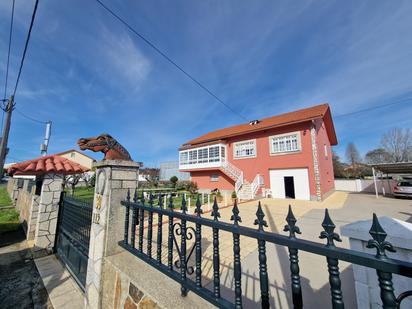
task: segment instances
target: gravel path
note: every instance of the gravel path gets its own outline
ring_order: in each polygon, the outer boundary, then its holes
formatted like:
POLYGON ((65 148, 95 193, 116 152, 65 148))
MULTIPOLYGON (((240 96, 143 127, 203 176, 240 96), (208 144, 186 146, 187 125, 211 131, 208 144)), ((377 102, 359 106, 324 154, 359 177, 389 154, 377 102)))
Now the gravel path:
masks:
POLYGON ((4 309, 9 308, 43 308, 52 309, 53 307, 49 301, 48 296, 31 255, 24 237, 24 232, 21 230, 0 235, 0 308, 4 309))

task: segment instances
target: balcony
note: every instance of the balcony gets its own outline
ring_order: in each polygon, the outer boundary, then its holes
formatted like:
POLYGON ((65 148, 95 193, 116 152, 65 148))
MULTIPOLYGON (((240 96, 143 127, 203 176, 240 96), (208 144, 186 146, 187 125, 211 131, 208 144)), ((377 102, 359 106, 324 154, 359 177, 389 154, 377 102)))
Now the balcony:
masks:
POLYGON ((187 170, 209 168, 219 168, 223 166, 224 162, 226 162, 226 153, 227 153, 225 144, 215 144, 211 145, 179 151, 179 170, 187 170))

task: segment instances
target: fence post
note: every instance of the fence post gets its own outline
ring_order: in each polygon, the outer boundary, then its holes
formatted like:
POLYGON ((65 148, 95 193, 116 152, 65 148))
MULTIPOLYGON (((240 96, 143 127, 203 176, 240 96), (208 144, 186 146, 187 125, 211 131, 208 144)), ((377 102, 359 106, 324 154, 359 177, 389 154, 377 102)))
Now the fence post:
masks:
POLYGON ((54 249, 55 239, 57 227, 57 220, 59 208, 60 196, 62 191, 63 175, 51 174, 46 174, 44 177, 39 203, 39 207, 34 239, 34 248, 36 255, 51 254, 54 249))
POLYGON ((125 232, 124 226, 125 214, 125 207, 121 206, 120 201, 126 199, 128 190, 132 193, 138 186, 138 174, 140 163, 129 161, 108 160, 95 163, 96 173, 96 181, 93 210, 93 219, 90 235, 89 257, 88 264, 85 292, 85 308, 102 308, 102 278, 103 258, 119 252, 122 250, 118 245, 118 241, 123 240, 125 232))

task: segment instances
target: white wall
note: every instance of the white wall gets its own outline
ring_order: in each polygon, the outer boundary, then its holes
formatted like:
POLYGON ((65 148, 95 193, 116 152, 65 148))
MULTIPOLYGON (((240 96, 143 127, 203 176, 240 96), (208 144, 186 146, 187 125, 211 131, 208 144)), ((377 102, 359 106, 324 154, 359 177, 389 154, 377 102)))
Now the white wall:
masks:
POLYGON ((295 198, 301 200, 310 200, 310 195, 309 182, 308 171, 305 167, 304 169, 282 169, 270 170, 270 186, 273 198, 285 198, 284 176, 290 176, 294 177, 295 198))
MULTIPOLYGON (((375 193, 374 180, 354 179, 335 179, 335 190, 340 191, 356 192, 375 193)), ((394 180, 388 180, 384 179, 384 180, 377 179, 377 185, 378 193, 383 194, 385 191, 385 194, 392 194, 393 188, 397 182, 394 180)))

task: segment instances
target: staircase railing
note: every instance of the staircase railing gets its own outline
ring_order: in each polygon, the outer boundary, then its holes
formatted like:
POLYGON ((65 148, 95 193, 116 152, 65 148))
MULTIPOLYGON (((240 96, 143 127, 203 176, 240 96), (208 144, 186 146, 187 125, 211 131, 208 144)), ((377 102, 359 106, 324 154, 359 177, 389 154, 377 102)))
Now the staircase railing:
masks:
POLYGON ((257 192, 260 187, 263 183, 262 178, 260 175, 261 174, 257 174, 254 179, 252 183, 251 184, 251 189, 252 199, 254 199, 257 192))
POLYGON ((235 190, 236 194, 238 194, 243 184, 243 172, 241 172, 240 175, 235 184, 235 190))
POLYGON ((243 171, 238 168, 232 164, 227 160, 223 160, 223 162, 222 166, 225 171, 226 172, 234 177, 236 181, 235 184, 235 191, 237 195, 239 191, 243 184, 244 179, 243 178, 243 171))

